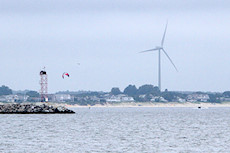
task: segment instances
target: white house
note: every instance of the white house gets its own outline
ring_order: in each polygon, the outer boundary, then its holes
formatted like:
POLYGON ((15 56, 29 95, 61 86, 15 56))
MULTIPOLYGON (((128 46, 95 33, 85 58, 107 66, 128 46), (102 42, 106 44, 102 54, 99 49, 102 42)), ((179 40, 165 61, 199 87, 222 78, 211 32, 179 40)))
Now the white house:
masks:
POLYGON ((134 102, 134 101, 133 97, 130 97, 124 94, 120 94, 118 95, 113 95, 108 98, 106 98, 106 101, 109 102, 134 102))
POLYGON ((73 101, 74 101, 74 96, 72 96, 69 94, 56 94, 54 95, 53 96, 53 101, 60 102, 73 101))
POLYGON ((192 102, 200 101, 201 102, 207 102, 209 99, 209 95, 207 94, 192 94, 187 96, 187 101, 192 102))

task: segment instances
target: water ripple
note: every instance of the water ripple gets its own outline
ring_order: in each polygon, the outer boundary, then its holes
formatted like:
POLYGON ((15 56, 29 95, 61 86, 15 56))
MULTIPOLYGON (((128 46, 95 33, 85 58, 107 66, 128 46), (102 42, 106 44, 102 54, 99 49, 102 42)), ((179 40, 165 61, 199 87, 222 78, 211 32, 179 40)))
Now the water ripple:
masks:
POLYGON ((192 152, 230 152, 230 127, 230 120, 229 116, 230 108, 214 108, 201 110, 188 108, 93 108, 89 109, 81 108, 75 108, 76 114, 54 114, 50 115, 46 114, 2 114, 0 118, 0 152, 30 152, 34 153, 55 152, 131 152, 140 152, 144 153, 161 152, 170 152, 168 153, 179 152, 183 153, 192 152))

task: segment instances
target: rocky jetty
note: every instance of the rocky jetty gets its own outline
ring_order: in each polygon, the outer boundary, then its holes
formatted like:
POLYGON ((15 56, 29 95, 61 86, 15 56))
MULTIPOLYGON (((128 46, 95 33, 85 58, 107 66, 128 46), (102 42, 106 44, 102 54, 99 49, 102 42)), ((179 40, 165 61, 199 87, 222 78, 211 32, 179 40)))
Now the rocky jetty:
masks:
POLYGON ((52 104, 46 103, 22 103, 18 104, 4 104, 0 105, 0 114, 50 114, 67 113, 65 114, 71 113, 75 113, 75 112, 66 108, 65 107, 52 104))

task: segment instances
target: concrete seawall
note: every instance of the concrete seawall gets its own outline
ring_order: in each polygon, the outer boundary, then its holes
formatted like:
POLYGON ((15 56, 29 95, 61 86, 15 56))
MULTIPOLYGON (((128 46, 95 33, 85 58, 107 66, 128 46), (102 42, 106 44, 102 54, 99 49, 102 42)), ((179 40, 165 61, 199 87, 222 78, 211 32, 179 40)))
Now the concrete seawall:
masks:
POLYGON ((53 104, 43 103, 22 103, 18 104, 4 104, 0 105, 0 114, 56 114, 65 113, 63 114, 75 113, 75 112, 66 108, 62 106, 58 106, 53 104))

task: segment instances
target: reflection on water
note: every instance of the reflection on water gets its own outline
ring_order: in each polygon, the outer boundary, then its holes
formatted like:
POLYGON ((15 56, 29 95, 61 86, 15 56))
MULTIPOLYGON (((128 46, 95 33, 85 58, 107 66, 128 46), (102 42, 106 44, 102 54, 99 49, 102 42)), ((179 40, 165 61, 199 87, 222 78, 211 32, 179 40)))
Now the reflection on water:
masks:
POLYGON ((171 152, 230 152, 230 114, 230 108, 215 108, 203 109, 181 108, 90 108, 75 108, 76 114, 54 114, 50 115, 46 114, 4 114, 0 115, 0 152, 75 152, 171 152))

